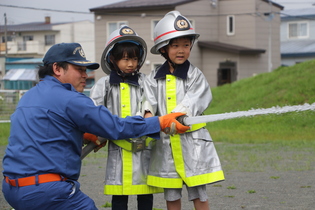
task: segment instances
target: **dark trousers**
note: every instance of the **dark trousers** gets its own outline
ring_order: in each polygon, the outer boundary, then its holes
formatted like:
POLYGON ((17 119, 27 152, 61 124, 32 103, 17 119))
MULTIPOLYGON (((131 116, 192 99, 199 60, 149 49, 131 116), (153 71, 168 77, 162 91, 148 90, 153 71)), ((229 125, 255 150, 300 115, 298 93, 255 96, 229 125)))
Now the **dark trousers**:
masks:
MULTIPOLYGON (((152 210, 153 206, 153 194, 147 194, 145 195, 137 195, 137 198, 138 210, 152 210)), ((112 210, 128 210, 128 195, 113 195, 112 198, 112 210)))

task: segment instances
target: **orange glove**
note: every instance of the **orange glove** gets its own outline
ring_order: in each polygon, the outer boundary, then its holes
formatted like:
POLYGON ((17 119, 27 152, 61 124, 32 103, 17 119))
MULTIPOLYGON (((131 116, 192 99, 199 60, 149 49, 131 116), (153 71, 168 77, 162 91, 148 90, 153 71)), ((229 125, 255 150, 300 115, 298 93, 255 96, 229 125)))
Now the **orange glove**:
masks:
POLYGON ((84 133, 83 139, 86 140, 93 142, 95 145, 100 145, 100 141, 99 141, 97 136, 93 134, 89 133, 84 133))
POLYGON ((187 126, 186 126, 177 121, 176 118, 180 116, 185 115, 185 113, 175 112, 177 113, 172 113, 159 117, 159 118, 161 129, 164 133, 171 135, 179 133, 185 133, 191 127, 187 126))
POLYGON ((107 143, 107 140, 103 138, 102 138, 90 133, 84 133, 83 139, 85 140, 83 141, 88 141, 92 142, 96 145, 98 145, 94 148, 94 152, 96 152, 103 147, 105 147, 107 143), (100 140, 99 138, 101 138, 101 142, 100 140))

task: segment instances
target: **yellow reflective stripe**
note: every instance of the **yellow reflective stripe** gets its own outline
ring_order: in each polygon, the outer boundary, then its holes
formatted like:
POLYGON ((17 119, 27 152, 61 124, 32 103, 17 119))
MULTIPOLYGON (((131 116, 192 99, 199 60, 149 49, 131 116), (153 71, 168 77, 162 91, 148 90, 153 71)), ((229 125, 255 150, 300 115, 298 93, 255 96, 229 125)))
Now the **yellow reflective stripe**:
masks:
POLYGON ((122 180, 123 190, 122 192, 123 194, 130 193, 132 189, 132 184, 133 176, 132 171, 133 173, 133 163, 132 152, 129 152, 125 150, 121 150, 122 152, 122 180))
POLYGON ((186 176, 184 162, 183 158, 182 149, 180 138, 180 136, 178 135, 172 135, 174 136, 170 136, 170 140, 171 144, 172 152, 174 160, 175 167, 177 172, 181 178, 185 181, 186 176), (176 151, 175 153, 173 152, 176 151))
POLYGON ((114 143, 125 150, 130 151, 131 153, 132 149, 132 144, 126 140, 113 140, 112 142, 114 143))
MULTIPOLYGON (((224 176, 223 171, 221 171, 199 175, 194 176, 190 177, 186 177, 186 173, 181 144, 180 135, 174 135, 170 137, 171 147, 174 160, 175 167, 177 172, 181 178, 176 179, 152 177, 153 176, 148 177, 148 184, 150 185, 168 188, 181 188, 183 180, 188 186, 196 186, 215 182, 219 181, 224 180, 224 176), (153 184, 158 182, 158 185, 153 184)), ((176 77, 172 75, 166 75, 166 97, 167 113, 169 113, 177 106, 176 95, 176 77)), ((198 124, 192 125, 192 128, 188 131, 190 132, 194 131, 206 126, 206 123, 202 123, 198 124)))
MULTIPOLYGON (((186 176, 185 173, 184 162, 183 160, 182 149, 179 135, 172 135, 174 136, 170 136, 171 147, 174 160, 175 167, 177 172, 182 179, 184 180, 186 176), (173 152, 176 151, 175 153, 173 152)), ((166 88, 165 86, 166 92, 166 98, 167 112, 169 113, 177 106, 176 95, 176 77, 172 75, 166 75, 166 88)))
POLYGON ((176 77, 172 75, 167 74, 166 77, 166 99, 167 109, 167 113, 169 113, 177 106, 176 91, 176 77))
POLYGON ((145 141, 146 148, 148 145, 149 147, 150 142, 154 140, 153 138, 147 137, 145 141))
POLYGON ((120 83, 120 99, 121 117, 124 118, 131 115, 130 95, 130 89, 129 84, 125 83, 120 83))
POLYGON ((131 186, 130 191, 124 190, 123 191, 123 186, 119 185, 105 185, 104 190, 104 194, 109 195, 130 195, 147 194, 160 193, 164 192, 163 188, 161 188, 145 185, 135 185, 131 186))
POLYGON ((206 123, 201 123, 197 124, 193 124, 191 129, 190 129, 186 132, 190 132, 198 130, 201 128, 206 126, 206 123))
MULTIPOLYGON (((128 193, 131 191, 132 181, 132 170, 133 166, 132 157, 132 152, 129 152, 123 149, 122 152, 122 182, 123 188, 122 192, 123 194, 128 193)), ((129 85, 130 84, 124 83, 120 83, 120 103, 121 117, 125 118, 126 116, 130 116, 131 114, 130 90, 129 85)), ((125 140, 121 140, 125 143, 122 144, 127 144, 131 145, 130 143, 125 140)))
MULTIPOLYGON (((130 88, 129 84, 125 83, 120 83, 120 92, 121 110, 121 117, 125 118, 126 116, 130 116, 131 114, 131 108, 130 101, 131 103, 130 96, 130 88)), ((114 143, 125 150, 130 151, 132 151, 132 144, 129 142, 125 140, 115 140, 114 143)), ((146 146, 149 145, 150 141, 154 140, 150 138, 147 138, 146 141, 146 146)))
MULTIPOLYGON (((131 115, 130 96, 130 89, 129 84, 125 83, 120 83, 120 105, 121 117, 124 118, 131 115)), ((125 140, 115 140, 114 143, 119 146, 128 151, 132 151, 132 144, 129 142, 125 140)))
MULTIPOLYGON (((129 84, 125 83, 120 83, 120 105, 121 117, 124 118, 131 115, 130 96, 130 89, 129 84)), ((132 151, 132 147, 131 143, 125 140, 114 140, 113 143, 114 143, 120 147, 128 151, 132 151)))
POLYGON ((163 188, 182 188, 183 184, 183 180, 180 178, 166 178, 160 177, 149 175, 147 177, 147 184, 151 186, 157 186, 163 188))
POLYGON ((224 174, 222 170, 218 171, 210 173, 198 175, 190 177, 186 177, 185 180, 186 185, 190 187, 195 186, 202 185, 210 183, 219 182, 217 181, 222 181, 225 179, 224 174))
MULTIPOLYGON (((146 185, 133 185, 132 180, 133 182, 133 153, 131 152, 132 148, 132 144, 125 140, 115 140, 111 142, 113 142, 117 145, 123 148, 122 153, 122 185, 104 185, 104 194, 115 195, 129 195, 146 194, 159 193, 163 192, 163 189, 146 185)), ((130 87, 127 83, 120 83, 120 85, 121 117, 131 116, 131 112, 130 87)), ((147 141, 149 143, 152 139, 147 141)))
MULTIPOLYGON (((131 191, 130 187, 132 184, 132 153, 125 150, 122 150, 122 184, 120 193, 123 193, 131 191)), ((125 117, 129 115, 130 115, 131 111, 130 106, 130 94, 129 85, 125 83, 120 83, 120 105, 121 117, 125 117)), ((114 140, 112 142, 119 146, 124 148, 125 146, 130 152, 131 150, 131 144, 125 140, 114 140)), ((107 185, 105 185, 104 189, 104 193, 107 186, 107 185)))

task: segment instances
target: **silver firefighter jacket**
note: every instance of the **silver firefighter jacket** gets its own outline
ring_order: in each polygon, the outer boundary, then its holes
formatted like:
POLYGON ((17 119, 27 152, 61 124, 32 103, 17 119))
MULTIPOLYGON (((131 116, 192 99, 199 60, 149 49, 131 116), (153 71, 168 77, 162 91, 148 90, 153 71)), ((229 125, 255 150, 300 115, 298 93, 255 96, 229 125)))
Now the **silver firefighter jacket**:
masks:
MULTIPOLYGON (((104 194, 119 195, 148 194, 150 193, 163 192, 163 190, 155 187, 151 187, 146 184, 146 181, 150 158, 150 148, 148 147, 144 150, 140 152, 136 152, 126 151, 114 143, 115 141, 108 141, 108 155, 106 169, 104 194)), ((96 105, 104 105, 115 115, 122 117, 121 109, 124 105, 121 101, 120 95, 123 87, 121 87, 122 83, 110 84, 110 76, 105 76, 98 80, 91 90, 90 96, 96 105)), ((135 115, 139 114, 140 104, 142 100, 142 94, 143 92, 142 85, 145 75, 140 73, 139 81, 137 81, 138 85, 125 83, 123 84, 129 86, 130 104, 130 115, 135 115)))
MULTIPOLYGON (((202 185, 224 180, 224 176, 221 167, 220 161, 211 137, 207 129, 205 127, 183 134, 171 136, 165 134, 161 132, 161 140, 155 141, 152 148, 151 159, 148 178, 148 184, 154 186, 166 188, 181 188, 183 182, 188 186, 193 186, 202 185)), ((152 105, 152 113, 159 116, 167 114, 171 112, 186 112, 188 116, 199 116, 207 109, 212 99, 211 91, 206 79, 201 71, 187 61, 172 74, 169 72, 167 63, 165 63, 159 68, 151 72, 144 82, 145 99, 152 105), (172 88, 167 85, 175 79, 175 96, 173 97, 168 93, 172 88), (170 109, 169 101, 175 100, 175 108, 170 109)))

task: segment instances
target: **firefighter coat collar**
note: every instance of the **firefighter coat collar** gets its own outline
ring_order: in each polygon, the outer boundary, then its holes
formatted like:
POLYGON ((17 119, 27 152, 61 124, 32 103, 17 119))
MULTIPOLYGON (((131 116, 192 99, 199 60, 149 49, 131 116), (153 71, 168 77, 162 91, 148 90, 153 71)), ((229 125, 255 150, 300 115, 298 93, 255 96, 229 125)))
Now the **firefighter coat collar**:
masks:
POLYGON ((188 72, 190 66, 190 62, 187 60, 182 64, 177 66, 177 67, 173 73, 173 74, 169 71, 169 65, 167 61, 159 68, 154 78, 155 79, 162 79, 166 78, 166 74, 171 74, 173 75, 184 80, 186 80, 187 76, 187 72, 188 72))
POLYGON ((129 76, 124 78, 119 75, 118 75, 116 71, 111 71, 110 74, 110 84, 114 84, 127 83, 131 85, 139 86, 138 79, 139 79, 139 75, 138 74, 132 75, 134 76, 129 76))

